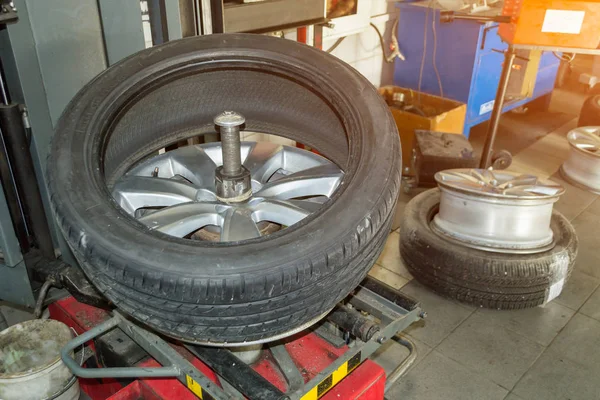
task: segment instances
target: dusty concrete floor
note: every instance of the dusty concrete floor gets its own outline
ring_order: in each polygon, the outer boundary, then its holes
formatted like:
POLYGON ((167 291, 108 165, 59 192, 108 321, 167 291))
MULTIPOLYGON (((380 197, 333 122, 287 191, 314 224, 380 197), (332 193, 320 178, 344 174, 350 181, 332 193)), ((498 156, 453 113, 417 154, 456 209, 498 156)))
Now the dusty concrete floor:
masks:
MULTIPOLYGON (((387 398, 407 400, 414 399, 500 399, 513 400, 544 399, 600 399, 600 236, 600 197, 570 185, 556 177, 556 172, 568 153, 567 132, 574 127, 584 95, 558 90, 553 97, 551 109, 572 114, 573 120, 529 146, 516 153, 511 170, 532 173, 559 181, 567 190, 555 207, 572 221, 580 241, 579 253, 573 273, 560 296, 545 306, 522 311, 498 311, 482 309, 458 303, 438 296, 415 281, 404 266, 398 250, 399 234, 397 230, 390 233, 384 252, 371 272, 375 276, 420 301, 429 318, 410 327, 406 333, 417 345, 418 359, 411 369, 387 394, 387 398)), ((408 352, 397 343, 388 343, 376 359, 388 370, 408 352)), ((403 193, 398 204, 398 223, 400 223, 403 206, 414 194, 407 195, 403 193)))

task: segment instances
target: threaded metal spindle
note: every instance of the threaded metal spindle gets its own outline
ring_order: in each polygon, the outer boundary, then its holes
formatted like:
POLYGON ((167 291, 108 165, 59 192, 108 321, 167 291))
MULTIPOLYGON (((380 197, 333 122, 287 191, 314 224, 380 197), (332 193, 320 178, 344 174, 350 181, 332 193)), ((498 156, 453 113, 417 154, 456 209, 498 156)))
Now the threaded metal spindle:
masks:
POLYGON ((241 159, 240 140, 239 127, 221 127, 222 155, 223 153, 223 173, 226 175, 238 175, 241 171, 241 159))
POLYGON ((214 124, 220 127, 222 147, 223 165, 223 175, 234 176, 240 174, 242 170, 240 135, 240 126, 244 124, 245 119, 241 114, 231 111, 226 111, 215 117, 214 124))

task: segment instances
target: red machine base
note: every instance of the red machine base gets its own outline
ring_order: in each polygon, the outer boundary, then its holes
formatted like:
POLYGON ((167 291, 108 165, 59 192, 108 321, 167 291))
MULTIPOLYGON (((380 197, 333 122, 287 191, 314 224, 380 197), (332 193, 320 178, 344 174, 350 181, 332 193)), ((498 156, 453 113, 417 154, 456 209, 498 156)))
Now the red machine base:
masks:
MULTIPOLYGON (((186 387, 175 378, 139 379, 125 385, 113 379, 80 379, 80 387, 93 400, 136 400, 140 399, 159 400, 164 399, 193 400, 198 398, 186 387)), ((385 373, 380 366, 368 359, 320 397, 313 391, 303 396, 301 400, 315 400, 319 398, 326 400, 380 400, 384 399, 385 373)), ((312 332, 303 332, 291 338, 285 346, 292 359, 307 382, 349 349, 345 345, 339 349, 312 332)), ((106 311, 77 302, 74 298, 69 297, 58 301, 49 306, 51 318, 58 320, 73 328, 79 335, 89 330, 111 317, 106 311)), ((278 388, 285 392, 287 388, 285 379, 268 351, 264 351, 261 359, 251 367, 278 388)), ((179 352, 212 381, 220 385, 219 378, 209 367, 182 347, 173 345, 179 352)), ((137 364, 138 366, 155 367, 160 366, 154 359, 149 358, 137 364)))

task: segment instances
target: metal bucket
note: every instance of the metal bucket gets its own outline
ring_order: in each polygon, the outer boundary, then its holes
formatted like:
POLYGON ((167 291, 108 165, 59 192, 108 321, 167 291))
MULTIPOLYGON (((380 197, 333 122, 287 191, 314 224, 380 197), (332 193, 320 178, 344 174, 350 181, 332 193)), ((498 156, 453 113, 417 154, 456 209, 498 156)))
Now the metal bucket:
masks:
POLYGON ((60 351, 72 338, 72 332, 65 324, 54 320, 31 320, 13 326, 0 333, 0 400, 38 400, 42 399, 75 400, 80 397, 80 388, 76 378, 62 361, 60 355, 60 351))

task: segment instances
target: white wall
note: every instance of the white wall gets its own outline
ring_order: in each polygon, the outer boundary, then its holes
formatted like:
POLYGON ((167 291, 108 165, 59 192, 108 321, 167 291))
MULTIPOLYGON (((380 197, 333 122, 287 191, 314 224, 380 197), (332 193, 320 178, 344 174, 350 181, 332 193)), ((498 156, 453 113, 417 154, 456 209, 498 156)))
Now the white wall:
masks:
MULTIPOLYGON (((367 26, 363 31, 346 37, 342 43, 331 53, 356 69, 362 74, 376 87, 393 84, 394 63, 385 63, 377 32, 371 26, 367 26)), ((390 52, 389 47, 391 31, 398 13, 393 1, 379 0, 357 0, 371 2, 371 20, 380 30, 384 37, 387 52, 390 52)), ((242 140, 268 141, 293 146, 294 142, 283 138, 270 135, 251 133, 242 133, 242 140)), ((335 42, 337 38, 323 40, 323 49, 329 49, 335 42)), ((285 38, 296 41, 296 30, 285 31, 285 38)))
MULTIPOLYGON (((375 30, 370 25, 366 29, 359 33, 346 37, 344 41, 331 53, 351 65, 367 78, 371 83, 377 87, 392 84, 393 80, 393 69, 394 63, 386 63, 380 46, 379 39, 375 30)), ((390 52, 389 47, 390 39, 394 22, 398 14, 398 9, 394 7, 394 2, 382 0, 366 0, 371 2, 371 20, 380 30, 384 37, 387 52, 390 52)), ((336 38, 323 41, 323 48, 327 49, 336 42, 336 38)))

